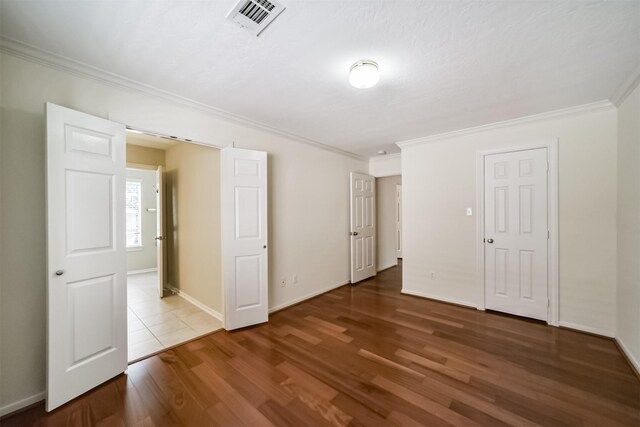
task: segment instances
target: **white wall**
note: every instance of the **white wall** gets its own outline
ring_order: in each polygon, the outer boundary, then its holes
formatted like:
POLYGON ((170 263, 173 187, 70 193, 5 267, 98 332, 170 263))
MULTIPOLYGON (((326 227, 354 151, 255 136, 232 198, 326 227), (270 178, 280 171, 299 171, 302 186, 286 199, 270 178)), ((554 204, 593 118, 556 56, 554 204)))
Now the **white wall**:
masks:
POLYGON ((127 253, 127 272, 152 269, 157 267, 157 249, 155 240, 157 229, 157 216, 156 212, 150 212, 146 209, 156 209, 156 194, 155 190, 156 180, 156 171, 151 170, 131 169, 127 168, 127 179, 141 180, 142 184, 141 188, 142 196, 142 248, 128 248, 127 253))
POLYGON ((45 303, 46 299, 45 248, 44 103, 48 101, 101 117, 110 117, 137 128, 223 145, 235 143, 236 147, 268 151, 269 157, 270 307, 281 307, 349 281, 349 171, 368 172, 367 162, 298 142, 288 137, 218 118, 205 108, 189 107, 112 83, 108 84, 17 57, 0 53, 0 89, 2 164, 0 175, 1 218, 0 311, 0 415, 41 399, 45 386, 45 303), (298 285, 281 288, 275 285, 279 277, 298 274, 298 285))
POLYGON ((617 339, 635 366, 640 373, 640 86, 638 86, 619 107, 618 116, 618 239, 618 264, 617 317, 617 339))
POLYGON ((397 265, 396 234, 396 186, 402 183, 401 176, 397 175, 395 176, 376 178, 376 200, 377 242, 377 270, 379 271, 397 265))
POLYGON ((400 153, 386 155, 372 158, 369 161, 369 175, 376 177, 396 176, 401 174, 401 157, 400 153))
POLYGON ((403 201, 403 291, 419 294, 476 307, 482 271, 476 266, 476 217, 464 215, 466 207, 476 207, 476 151, 542 140, 559 139, 559 318, 562 325, 611 336, 615 335, 616 321, 616 211, 617 113, 613 106, 594 111, 541 120, 455 136, 404 147, 402 151, 403 201), (435 281, 429 278, 429 271, 435 272, 435 281))

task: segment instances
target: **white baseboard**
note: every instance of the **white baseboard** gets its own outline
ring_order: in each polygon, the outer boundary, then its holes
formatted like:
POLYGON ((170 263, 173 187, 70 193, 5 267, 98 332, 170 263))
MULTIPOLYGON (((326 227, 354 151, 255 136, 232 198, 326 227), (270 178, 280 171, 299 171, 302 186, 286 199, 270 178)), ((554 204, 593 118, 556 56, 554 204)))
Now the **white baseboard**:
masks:
POLYGON ((273 307, 269 308, 269 313, 281 310, 285 308, 296 304, 306 300, 343 286, 348 284, 351 282, 347 281, 343 282, 319 290, 305 295, 286 302, 273 307))
POLYGON ((41 401, 45 399, 46 395, 46 391, 44 391, 34 395, 20 400, 6 405, 0 408, 0 417, 11 413, 19 410, 33 404, 41 401))
POLYGON ((439 301, 460 305, 469 307, 473 308, 477 308, 476 303, 445 297, 428 294, 420 291, 411 290, 403 288, 401 291, 402 294, 404 294, 426 298, 439 301))
POLYGON ((128 275, 144 274, 146 273, 157 272, 157 268, 151 268, 149 269, 145 269, 128 271, 127 274, 128 275))
POLYGON ((192 304, 214 317, 224 323, 224 320, 222 314, 208 306, 186 293, 177 288, 169 286, 172 292, 188 301, 192 304))
POLYGON ((636 374, 640 376, 640 364, 639 362, 624 343, 623 341, 618 338, 615 338, 616 341, 618 345, 623 352, 627 359, 631 364, 635 370, 636 374))
POLYGON ((616 334, 612 332, 586 326, 569 322, 564 321, 560 321, 558 326, 585 332, 610 338, 614 338, 616 334))

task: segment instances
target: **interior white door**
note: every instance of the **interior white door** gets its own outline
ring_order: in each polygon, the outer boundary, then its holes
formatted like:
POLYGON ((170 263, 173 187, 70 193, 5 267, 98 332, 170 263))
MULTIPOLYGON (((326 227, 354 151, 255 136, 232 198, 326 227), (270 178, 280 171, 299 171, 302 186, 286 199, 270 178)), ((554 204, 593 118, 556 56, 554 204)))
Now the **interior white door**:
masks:
POLYGON ((46 410, 50 411, 127 369, 126 249, 125 244, 125 186, 126 176, 125 153, 125 126, 52 104, 46 104, 47 189, 47 302, 48 308, 47 389, 46 410))
POLYGON ((397 258, 402 258, 402 185, 396 185, 396 248, 397 258))
POLYGON ((486 308, 542 320, 548 320, 548 305, 547 244, 548 240, 547 205, 547 148, 486 155, 484 164, 485 184, 485 302, 486 308))
POLYGON ((157 252, 158 289, 159 297, 163 299, 166 276, 166 265, 165 261, 166 243, 167 238, 166 233, 165 215, 164 211, 165 207, 164 198, 164 170, 163 166, 158 166, 156 173, 156 224, 157 228, 156 232, 157 252))
POLYGON ((350 176, 351 222, 350 240, 351 252, 351 284, 376 275, 376 245, 375 202, 375 177, 351 171, 350 176))
POLYGON ((230 148, 223 148, 221 159, 221 205, 223 276, 225 295, 225 329, 230 330, 268 321, 268 255, 267 244, 268 240, 267 205, 267 152, 230 148))

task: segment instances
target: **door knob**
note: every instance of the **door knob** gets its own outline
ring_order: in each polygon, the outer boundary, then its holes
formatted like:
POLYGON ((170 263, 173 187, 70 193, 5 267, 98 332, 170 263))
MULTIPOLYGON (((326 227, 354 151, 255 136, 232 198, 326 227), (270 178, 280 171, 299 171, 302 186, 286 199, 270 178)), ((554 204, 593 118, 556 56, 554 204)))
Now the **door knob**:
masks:
POLYGON ((64 274, 64 270, 57 270, 55 273, 56 276, 60 276, 64 274))
POLYGON ((162 236, 157 236, 159 237, 155 237, 155 240, 163 240, 166 238, 162 236))
POLYGON ((351 232, 351 235, 356 236, 358 235, 358 232, 351 232))
POLYGON ((487 238, 487 243, 491 243, 490 244, 494 242, 495 241, 491 238, 489 238, 488 240, 487 238))

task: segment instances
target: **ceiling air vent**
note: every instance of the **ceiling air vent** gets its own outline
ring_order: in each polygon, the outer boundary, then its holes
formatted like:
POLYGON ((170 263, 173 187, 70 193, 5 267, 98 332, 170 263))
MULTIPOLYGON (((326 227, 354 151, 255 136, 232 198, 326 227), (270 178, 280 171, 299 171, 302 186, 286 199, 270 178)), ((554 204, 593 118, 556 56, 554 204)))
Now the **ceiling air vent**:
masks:
POLYGON ((227 19, 235 22, 253 34, 257 36, 286 8, 274 0, 240 0, 226 16, 227 19))

